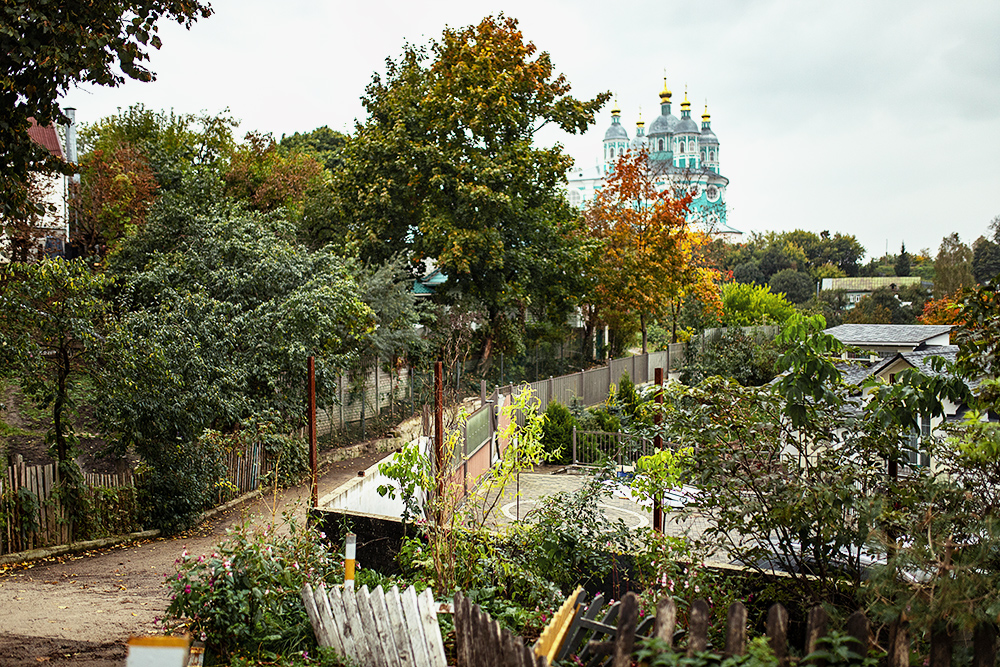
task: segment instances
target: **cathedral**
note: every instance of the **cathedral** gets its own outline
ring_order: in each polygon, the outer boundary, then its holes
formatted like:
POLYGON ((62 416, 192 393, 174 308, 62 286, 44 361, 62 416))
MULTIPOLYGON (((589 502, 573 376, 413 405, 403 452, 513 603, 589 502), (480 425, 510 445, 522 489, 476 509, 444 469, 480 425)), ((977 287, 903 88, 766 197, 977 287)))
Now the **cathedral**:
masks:
POLYGON ((650 124, 648 134, 641 116, 636 125, 635 135, 630 141, 627 130, 622 126, 617 102, 611 111, 612 121, 603 138, 603 163, 587 169, 572 169, 568 174, 568 197, 571 204, 580 208, 595 197, 619 157, 628 151, 647 149, 651 168, 660 189, 671 188, 679 197, 691 192, 693 198, 689 210, 689 222, 706 232, 731 242, 738 241, 742 233, 728 226, 725 190, 729 180, 720 174, 719 140, 712 130, 707 104, 701 119, 701 128, 691 117, 691 104, 685 95, 679 119, 671 113, 671 93, 664 78, 664 88, 660 95, 660 115, 650 124))

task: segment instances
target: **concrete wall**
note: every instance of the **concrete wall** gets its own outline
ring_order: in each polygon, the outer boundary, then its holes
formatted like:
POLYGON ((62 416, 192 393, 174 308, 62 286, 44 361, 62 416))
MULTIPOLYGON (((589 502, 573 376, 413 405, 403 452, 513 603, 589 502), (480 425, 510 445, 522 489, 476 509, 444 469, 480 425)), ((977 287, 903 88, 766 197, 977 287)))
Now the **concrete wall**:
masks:
MULTIPOLYGON (((379 472, 379 466, 394 459, 397 455, 394 451, 379 462, 368 468, 363 475, 350 480, 319 500, 319 507, 324 509, 348 511, 401 519, 405 507, 397 483, 379 472), (395 499, 381 496, 378 492, 378 486, 391 485, 397 490, 395 499)), ((430 455, 431 438, 420 437, 415 440, 424 455, 430 455)))

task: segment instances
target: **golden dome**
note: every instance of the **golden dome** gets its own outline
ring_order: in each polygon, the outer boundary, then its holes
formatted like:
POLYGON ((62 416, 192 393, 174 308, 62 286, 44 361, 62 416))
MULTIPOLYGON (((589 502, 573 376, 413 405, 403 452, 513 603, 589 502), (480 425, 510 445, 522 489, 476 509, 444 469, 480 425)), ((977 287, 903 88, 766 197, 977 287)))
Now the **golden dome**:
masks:
POLYGON ((710 116, 707 103, 707 99, 706 101, 705 108, 702 118, 703 122, 710 122, 710 116))
POLYGON ((663 89, 660 94, 661 104, 669 103, 672 96, 672 93, 667 86, 667 80, 664 76, 664 85, 663 89))

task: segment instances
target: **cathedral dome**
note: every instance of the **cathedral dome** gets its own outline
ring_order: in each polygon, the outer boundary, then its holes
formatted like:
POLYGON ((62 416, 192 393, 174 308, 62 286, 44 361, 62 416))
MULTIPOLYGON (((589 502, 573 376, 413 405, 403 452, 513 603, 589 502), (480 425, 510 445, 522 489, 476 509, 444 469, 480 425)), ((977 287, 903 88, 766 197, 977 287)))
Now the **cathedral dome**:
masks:
POLYGON ((719 144, 718 139, 714 132, 710 129, 703 129, 700 133, 699 139, 701 144, 719 144))
POLYGON ((613 122, 611 126, 607 130, 604 136, 604 141, 613 140, 622 140, 627 141, 628 137, 627 132, 621 124, 617 122, 613 122))
POLYGON ((676 128, 680 121, 676 117, 671 114, 662 114, 651 123, 648 134, 651 136, 655 134, 672 134, 676 132, 676 128))

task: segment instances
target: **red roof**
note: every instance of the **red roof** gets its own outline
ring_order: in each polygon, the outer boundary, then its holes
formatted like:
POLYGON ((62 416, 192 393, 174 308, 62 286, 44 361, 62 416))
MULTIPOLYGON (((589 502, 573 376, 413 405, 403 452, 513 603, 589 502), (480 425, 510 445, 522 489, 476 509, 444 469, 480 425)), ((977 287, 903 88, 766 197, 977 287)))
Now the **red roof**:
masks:
POLYGON ((53 155, 60 158, 64 157, 63 153, 55 127, 51 125, 43 127, 38 125, 34 118, 30 118, 30 126, 28 132, 30 138, 38 144, 46 149, 53 155))

